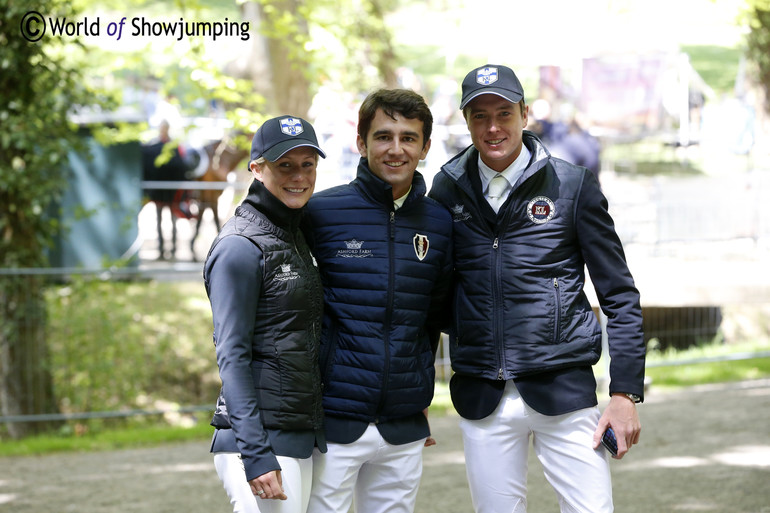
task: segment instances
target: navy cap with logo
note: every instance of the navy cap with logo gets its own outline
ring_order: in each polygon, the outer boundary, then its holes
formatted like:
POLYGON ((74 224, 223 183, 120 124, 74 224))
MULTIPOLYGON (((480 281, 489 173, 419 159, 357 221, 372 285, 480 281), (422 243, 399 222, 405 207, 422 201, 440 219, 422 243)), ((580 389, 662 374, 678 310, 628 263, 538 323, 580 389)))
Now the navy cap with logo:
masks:
POLYGON ((305 146, 315 149, 323 159, 326 155, 319 146, 314 129, 310 123, 303 119, 295 116, 281 116, 264 121, 253 137, 251 149, 251 161, 263 157, 272 163, 292 149, 305 146))
POLYGON ((460 107, 461 111, 470 101, 483 94, 494 94, 503 98, 513 103, 517 103, 523 99, 524 95, 522 86, 512 69, 502 65, 486 64, 486 65, 475 69, 468 73, 462 83, 462 98, 460 107))

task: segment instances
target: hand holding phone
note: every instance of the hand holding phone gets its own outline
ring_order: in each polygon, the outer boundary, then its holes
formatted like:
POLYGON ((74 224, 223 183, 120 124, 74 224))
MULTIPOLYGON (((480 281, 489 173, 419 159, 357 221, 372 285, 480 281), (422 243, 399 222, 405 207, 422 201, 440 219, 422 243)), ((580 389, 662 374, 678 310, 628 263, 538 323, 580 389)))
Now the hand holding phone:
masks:
POLYGON ((610 452, 612 456, 617 456, 617 452, 618 450, 617 446, 617 442, 615 434, 612 428, 608 427, 602 437, 601 442, 604 447, 610 452))

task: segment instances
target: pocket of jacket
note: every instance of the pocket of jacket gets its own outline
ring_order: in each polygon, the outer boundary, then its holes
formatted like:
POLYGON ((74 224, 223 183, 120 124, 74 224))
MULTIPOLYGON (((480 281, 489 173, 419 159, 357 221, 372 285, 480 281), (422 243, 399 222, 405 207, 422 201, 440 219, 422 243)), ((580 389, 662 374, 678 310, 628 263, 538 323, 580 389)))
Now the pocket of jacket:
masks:
POLYGON ((553 341, 554 344, 559 343, 561 335, 561 311, 562 303, 561 288, 558 279, 554 277, 552 281, 552 285, 554 293, 554 318, 553 341))
POLYGON ((337 333, 338 329, 336 323, 332 323, 326 333, 325 337, 322 335, 319 359, 319 365, 321 372, 322 383, 324 386, 328 385, 333 366, 337 343, 337 333))

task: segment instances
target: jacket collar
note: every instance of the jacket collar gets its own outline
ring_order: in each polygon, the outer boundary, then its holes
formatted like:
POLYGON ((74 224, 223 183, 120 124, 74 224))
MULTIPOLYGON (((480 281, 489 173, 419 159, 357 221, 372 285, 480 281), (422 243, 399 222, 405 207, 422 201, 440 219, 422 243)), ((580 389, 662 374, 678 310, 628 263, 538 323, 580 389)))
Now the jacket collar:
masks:
POLYGON ((294 209, 290 208, 268 191, 264 184, 255 178, 250 186, 246 197, 241 204, 240 209, 253 214, 260 213, 277 226, 288 231, 292 232, 296 230, 301 220, 304 209, 294 209))
MULTIPOLYGON (((393 193, 392 186, 381 179, 370 170, 367 159, 362 157, 359 162, 356 178, 353 180, 352 185, 360 190, 364 196, 377 203, 385 205, 389 208, 393 208, 393 193)), ((412 187, 410 192, 404 203, 405 206, 426 194, 426 185, 423 176, 415 170, 412 182, 412 187)))
MULTIPOLYGON (((476 173, 478 172, 477 161, 479 153, 472 144, 449 161, 442 167, 442 171, 456 182, 463 182, 470 185, 468 171, 472 169, 476 173)), ((523 142, 532 154, 529 164, 513 188, 517 188, 518 184, 522 183, 546 165, 551 155, 537 136, 528 130, 523 130, 523 142)))

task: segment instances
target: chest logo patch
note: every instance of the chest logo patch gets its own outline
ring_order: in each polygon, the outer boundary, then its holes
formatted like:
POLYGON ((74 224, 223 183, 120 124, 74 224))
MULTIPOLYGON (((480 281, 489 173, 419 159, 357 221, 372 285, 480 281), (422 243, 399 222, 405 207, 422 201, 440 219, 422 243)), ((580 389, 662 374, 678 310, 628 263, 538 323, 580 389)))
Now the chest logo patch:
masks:
POLYGON ((465 211, 465 206, 460 204, 456 204, 455 206, 451 208, 451 212, 453 217, 453 222, 462 222, 471 219, 471 214, 465 211))
POLYGON ((538 196, 529 201, 527 208, 527 215, 531 221, 537 224, 544 224, 551 220, 555 214, 555 206, 552 200, 544 196, 538 196))
POLYGON ((421 262, 426 257, 429 249, 429 240, 427 236, 420 234, 416 234, 413 238, 413 246, 417 257, 421 262))
POLYGON ((359 241, 355 239, 344 241, 345 245, 345 249, 339 249, 336 254, 337 257, 346 258, 365 258, 372 257, 373 255, 371 250, 362 248, 364 241, 359 241))

